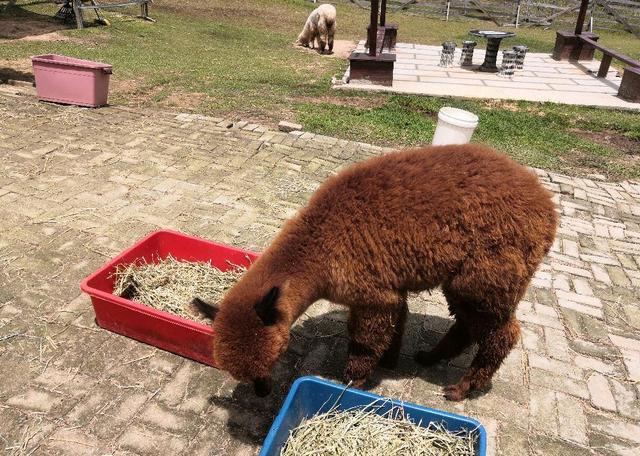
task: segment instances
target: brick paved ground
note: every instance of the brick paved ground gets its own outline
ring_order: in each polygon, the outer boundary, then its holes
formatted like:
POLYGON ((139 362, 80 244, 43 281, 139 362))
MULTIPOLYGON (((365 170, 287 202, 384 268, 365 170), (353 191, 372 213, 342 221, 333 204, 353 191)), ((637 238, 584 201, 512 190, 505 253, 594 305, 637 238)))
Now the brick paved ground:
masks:
MULTIPOLYGON (((326 303, 316 303, 295 327, 291 345, 278 368, 276 393, 263 400, 220 372, 105 331, 95 326, 89 300, 79 293, 78 282, 112 256, 151 230, 169 228, 253 249, 262 249, 284 220, 296 210, 323 179, 347 164, 384 152, 380 148, 309 134, 271 132, 253 125, 190 115, 111 108, 89 110, 38 103, 29 97, 16 97, 0 91, 0 373, 0 444, 9 454, 255 454, 290 383, 300 374, 340 375, 346 352, 344 313, 326 303)), ((489 454, 520 455, 635 454, 640 443, 640 314, 637 288, 640 284, 640 184, 574 178, 538 171, 543 183, 554 191, 563 215, 558 240, 517 312, 523 327, 523 338, 499 372, 489 394, 459 403, 447 403, 440 394, 441 386, 458 378, 470 357, 468 352, 450 364, 427 369, 417 367, 409 358, 417 348, 431 345, 450 325, 442 296, 437 292, 413 297, 403 360, 397 372, 378 370, 376 391, 434 407, 471 415, 481 420, 490 433, 489 454)))

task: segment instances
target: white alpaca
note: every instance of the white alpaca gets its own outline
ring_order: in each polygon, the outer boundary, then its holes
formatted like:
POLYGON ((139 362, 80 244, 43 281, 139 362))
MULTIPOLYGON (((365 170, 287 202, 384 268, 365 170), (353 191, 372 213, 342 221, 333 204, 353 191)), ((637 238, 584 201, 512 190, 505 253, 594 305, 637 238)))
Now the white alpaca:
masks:
POLYGON ((332 52, 334 40, 334 36, 336 25, 336 10, 334 6, 329 4, 323 4, 311 12, 306 22, 302 31, 298 36, 296 44, 308 47, 313 47, 316 39, 321 52, 324 52, 326 44, 330 53, 332 52))

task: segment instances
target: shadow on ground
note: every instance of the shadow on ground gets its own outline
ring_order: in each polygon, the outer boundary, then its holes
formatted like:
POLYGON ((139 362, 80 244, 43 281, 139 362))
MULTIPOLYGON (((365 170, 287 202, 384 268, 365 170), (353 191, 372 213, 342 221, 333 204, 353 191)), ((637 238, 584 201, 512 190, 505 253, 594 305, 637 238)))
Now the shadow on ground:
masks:
MULTIPOLYGON (((52 4, 49 6, 50 14, 42 14, 34 12, 24 8, 22 4, 20 5, 6 5, 0 6, 0 39, 8 39, 12 40, 49 34, 75 27, 74 23, 57 19, 54 16, 58 10, 63 5, 57 4, 52 4)), ((34 1, 29 4, 53 3, 51 1, 34 1)))
POLYGON ((0 67, 0 83, 2 83, 13 80, 17 81, 21 81, 33 83, 35 79, 33 74, 11 68, 4 67, 0 67))
MULTIPOLYGON (((282 404, 292 383, 298 378, 305 375, 315 375, 341 382, 343 369, 346 361, 348 341, 344 312, 333 311, 307 320, 293 329, 289 347, 273 371, 274 390, 266 398, 258 398, 254 393, 252 385, 236 383, 227 392, 208 398, 213 406, 225 411, 227 431, 236 439, 249 444, 261 444, 282 404)), ((391 370, 378 367, 364 389, 378 388, 385 395, 385 380, 394 381, 417 377, 434 386, 434 392, 447 385, 457 382, 473 357, 473 349, 469 349, 455 359, 426 368, 419 365, 413 360, 413 354, 420 349, 428 349, 434 346, 453 321, 437 316, 409 313, 400 361, 395 369, 391 370), (426 328, 438 328, 437 332, 426 328)), ((486 394, 485 390, 474 394, 471 398, 486 394)))

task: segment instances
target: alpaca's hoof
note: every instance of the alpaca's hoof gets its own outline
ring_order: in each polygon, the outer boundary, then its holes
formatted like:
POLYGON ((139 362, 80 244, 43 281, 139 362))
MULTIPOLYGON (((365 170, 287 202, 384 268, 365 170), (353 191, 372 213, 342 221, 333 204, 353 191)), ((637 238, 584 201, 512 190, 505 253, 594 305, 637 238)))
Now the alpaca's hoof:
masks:
POLYGON ((443 390, 445 398, 451 401, 460 401, 464 399, 468 391, 459 385, 457 384, 453 385, 446 386, 443 390))
POLYGON ((433 352, 420 351, 415 354, 414 359, 417 363, 427 367, 431 366, 439 362, 440 358, 434 355, 433 352))
POLYGON ((351 364, 353 365, 347 365, 347 366, 344 372, 343 377, 344 382, 347 383, 351 382, 351 386, 358 388, 362 387, 368 379, 368 376, 364 370, 359 366, 351 364))
POLYGON ((355 379, 345 375, 343 380, 345 384, 347 384, 351 383, 351 387, 360 388, 366 383, 367 379, 366 377, 364 378, 359 378, 355 379))

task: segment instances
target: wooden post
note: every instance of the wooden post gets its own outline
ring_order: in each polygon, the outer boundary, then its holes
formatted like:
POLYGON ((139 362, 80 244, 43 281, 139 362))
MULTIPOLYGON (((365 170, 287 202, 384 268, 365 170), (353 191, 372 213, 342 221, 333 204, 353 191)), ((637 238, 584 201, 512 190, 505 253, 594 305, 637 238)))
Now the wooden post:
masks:
POLYGON ((589 0, 581 0, 581 3, 579 12, 576 24, 575 33, 577 35, 581 34, 583 30, 585 19, 589 4, 589 0))
POLYGON ((521 1, 519 0, 517 2, 516 9, 515 28, 518 28, 521 9, 521 1))
POLYGON ((612 55, 604 53, 601 62, 597 75, 598 78, 606 78, 609 70, 612 59, 612 55))
POLYGON ((78 29, 83 29, 83 13, 81 8, 82 4, 82 0, 72 0, 72 5, 74 12, 78 29))
POLYGON ((446 20, 448 23, 450 12, 450 1, 447 1, 446 8, 446 20))
POLYGON ((387 1, 386 0, 382 0, 381 4, 380 17, 380 26, 382 26, 384 27, 386 23, 386 5, 387 1))
POLYGON ((378 9, 379 4, 378 0, 371 0, 371 10, 368 42, 369 40, 369 56, 376 56, 377 38, 378 9))

